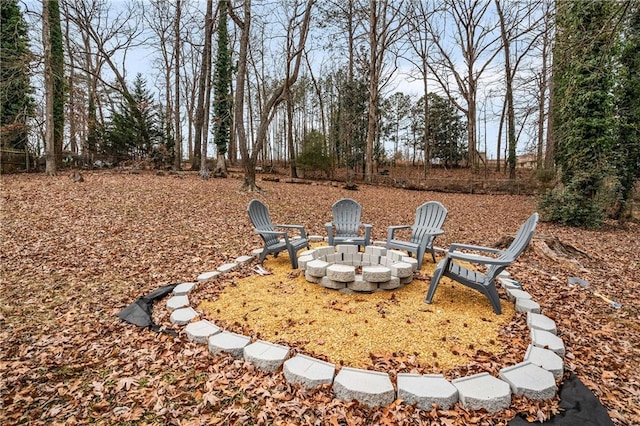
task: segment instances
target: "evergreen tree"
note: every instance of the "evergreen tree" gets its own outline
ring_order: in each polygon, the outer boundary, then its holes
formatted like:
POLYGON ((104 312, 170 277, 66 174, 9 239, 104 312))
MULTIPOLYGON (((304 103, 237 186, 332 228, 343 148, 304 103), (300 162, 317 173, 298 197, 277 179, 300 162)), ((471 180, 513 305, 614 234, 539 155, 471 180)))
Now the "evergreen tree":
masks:
POLYGON ((220 4, 219 11, 219 19, 217 28, 218 44, 217 55, 214 72, 213 131, 214 141, 217 148, 217 163, 215 173, 216 176, 226 177, 227 173, 225 163, 225 157, 230 139, 231 115, 231 82, 232 78, 231 57, 229 46, 229 37, 227 25, 227 1, 223 0, 220 4))
MULTIPOLYGON (((429 110, 428 137, 431 158, 425 160, 437 159, 446 167, 456 166, 468 156, 466 133, 466 123, 455 106, 450 100, 430 92, 427 97, 429 110)), ((414 109, 414 121, 413 125, 417 140, 424 140, 424 96, 418 100, 414 109)))
POLYGON ((331 157, 327 151, 324 135, 315 130, 313 130, 306 135, 302 143, 301 151, 296 158, 296 163, 299 168, 306 171, 320 171, 324 172, 326 176, 330 176, 333 167, 331 157))
POLYGON ((162 133, 156 106, 150 92, 146 87, 146 80, 138 73, 133 84, 133 89, 131 94, 134 105, 125 99, 121 101, 117 110, 111 112, 111 118, 107 128, 105 152, 119 160, 130 158, 142 159, 153 153, 153 149, 162 144, 166 138, 162 133))
POLYGON ((614 85, 614 69, 613 65, 615 40, 612 27, 614 3, 607 0, 584 1, 580 0, 569 0, 557 3, 554 83, 554 135, 556 143, 556 163, 560 169, 562 186, 549 193, 542 201, 541 208, 548 219, 571 225, 596 227, 600 225, 604 217, 607 192, 605 186, 606 178, 613 173, 610 169, 615 138, 615 125, 612 93, 614 85))
POLYGON ((33 89, 30 83, 30 63, 33 58, 28 46, 29 42, 27 28, 20 9, 17 0, 0 0, 0 122, 1 142, 3 146, 18 149, 24 149, 27 145, 29 119, 34 116, 34 101, 32 95, 33 89))

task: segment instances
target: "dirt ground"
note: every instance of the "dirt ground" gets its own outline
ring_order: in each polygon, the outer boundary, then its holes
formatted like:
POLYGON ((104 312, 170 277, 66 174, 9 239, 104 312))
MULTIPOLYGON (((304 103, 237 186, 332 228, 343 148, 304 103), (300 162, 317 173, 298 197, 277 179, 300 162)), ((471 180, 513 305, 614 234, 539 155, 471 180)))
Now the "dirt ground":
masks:
MULTIPOLYGON (((261 245, 251 230, 245 206, 254 197, 268 204, 274 222, 304 224, 310 234, 324 235, 323 224, 330 219, 330 206, 341 197, 354 197, 363 207, 363 221, 374 224, 373 239, 385 240, 387 226, 412 223, 416 206, 431 199, 442 202, 449 210, 444 233, 435 244, 445 248, 453 242, 492 245, 511 233, 536 209, 536 197, 521 195, 489 195, 415 191, 379 186, 359 185, 357 192, 321 182, 312 185, 259 181, 264 190, 262 194, 240 192, 240 179, 202 180, 194 173, 135 174, 98 171, 83 172, 84 182, 74 183, 67 174, 49 178, 39 174, 1 176, 0 339, 3 349, 0 358, 2 416, 7 424, 161 424, 470 424, 503 424, 518 413, 537 419, 557 411, 557 401, 536 402, 514 397, 511 409, 494 415, 462 409, 424 411, 400 402, 374 411, 352 402, 334 400, 329 387, 308 392, 287 383, 281 373, 265 374, 229 357, 208 355, 207 348, 187 341, 182 333, 176 338, 125 324, 114 316, 138 297, 165 284, 188 281, 261 245)), ((600 230, 585 230, 540 223, 536 233, 580 250, 571 258, 549 253, 534 244, 508 270, 556 322, 567 351, 564 367, 577 375, 603 402, 615 424, 640 424, 640 303, 637 296, 640 284, 640 223, 630 222, 622 225, 612 223, 600 230), (566 285, 572 275, 589 281, 593 288, 623 305, 616 310, 587 290, 566 285)), ((500 332, 503 352, 470 351, 471 362, 443 371, 449 379, 487 370, 494 375, 500 368, 520 361, 529 339, 522 314, 516 314, 500 332)), ((418 368, 406 354, 372 359, 370 367, 396 374, 418 368)), ((193 304, 213 297, 224 287, 251 274, 250 269, 241 269, 195 292, 193 304)), ((158 307, 157 320, 166 322, 166 313, 158 307)))

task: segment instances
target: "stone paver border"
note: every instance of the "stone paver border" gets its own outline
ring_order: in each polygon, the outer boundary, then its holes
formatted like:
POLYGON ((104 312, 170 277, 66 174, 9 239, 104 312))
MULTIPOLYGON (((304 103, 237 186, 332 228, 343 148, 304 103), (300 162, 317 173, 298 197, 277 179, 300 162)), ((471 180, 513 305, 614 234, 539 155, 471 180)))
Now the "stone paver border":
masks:
MULTIPOLYGON (((336 373, 335 365, 301 354, 292 357, 290 348, 259 340, 252 342, 250 337, 224 331, 208 320, 192 321, 200 316, 190 305, 182 306, 188 299, 188 294, 200 284, 252 261, 259 252, 257 248, 251 255, 238 257, 235 262, 222 265, 217 270, 200 274, 195 281, 177 285, 173 297, 167 301, 167 308, 172 311, 170 321, 177 325, 186 325, 186 333, 189 339, 197 343, 208 344, 209 352, 215 354, 226 352, 268 371, 277 371, 282 368, 286 381, 310 388, 324 384, 333 384, 333 391, 337 398, 354 399, 367 406, 371 407, 389 404, 399 397, 425 410, 431 410, 434 403, 445 410, 459 401, 465 409, 485 409, 491 413, 509 408, 512 394, 523 394, 535 399, 551 399, 557 392, 556 381, 563 377, 565 348, 561 338, 556 335, 557 331, 555 321, 540 313, 540 307, 529 294, 521 290, 521 283, 511 279, 505 270, 498 279, 507 293, 508 299, 514 301, 517 311, 527 312, 527 324, 530 330, 531 342, 521 363, 501 369, 498 378, 486 372, 449 381, 440 375, 426 375, 399 373, 394 387, 387 373, 357 369, 345 365, 336 373)), ((321 260, 305 254, 298 260, 304 265, 326 270, 332 258, 321 260)), ((372 253, 383 253, 385 248, 370 246, 372 253)), ((312 236, 317 241, 323 237, 312 236)))

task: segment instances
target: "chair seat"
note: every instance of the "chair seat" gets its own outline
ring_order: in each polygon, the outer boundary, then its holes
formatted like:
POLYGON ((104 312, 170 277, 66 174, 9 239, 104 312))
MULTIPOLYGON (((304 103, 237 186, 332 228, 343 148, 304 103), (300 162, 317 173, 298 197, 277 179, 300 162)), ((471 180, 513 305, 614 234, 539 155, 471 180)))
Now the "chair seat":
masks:
POLYGON ((419 246, 419 244, 410 242, 411 241, 398 240, 392 239, 394 240, 390 240, 387 244, 387 248, 390 249, 397 249, 409 251, 415 253, 419 246))
POLYGON ((364 237, 352 236, 343 236, 337 237, 333 237, 334 244, 344 244, 361 245, 365 245, 366 240, 364 237))
POLYGON ((291 239, 290 241, 290 245, 294 247, 296 251, 304 247, 307 247, 309 243, 307 239, 305 238, 297 238, 295 239, 291 239))
POLYGON ((471 270, 458 264, 454 262, 450 262, 449 270, 448 272, 457 276, 461 277, 461 278, 470 282, 473 282, 479 285, 483 284, 485 280, 485 275, 479 272, 471 270))

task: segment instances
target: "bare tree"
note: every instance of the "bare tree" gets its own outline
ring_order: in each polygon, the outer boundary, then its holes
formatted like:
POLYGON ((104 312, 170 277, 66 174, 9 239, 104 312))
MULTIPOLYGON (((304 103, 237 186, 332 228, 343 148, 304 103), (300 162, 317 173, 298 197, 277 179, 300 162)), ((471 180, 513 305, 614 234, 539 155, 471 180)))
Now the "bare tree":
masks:
POLYGON ((516 157, 516 148, 517 144, 514 99, 514 78, 520 63, 529 53, 535 45, 537 40, 543 33, 538 32, 526 40, 524 36, 537 29, 543 17, 531 18, 535 13, 535 9, 540 6, 540 1, 521 4, 516 2, 510 3, 503 3, 499 0, 494 0, 499 19, 505 70, 505 96, 507 127, 508 151, 509 179, 515 179, 516 157), (522 41, 520 45, 521 49, 512 56, 512 43, 522 41))
POLYGON ((373 174, 373 151, 377 133, 377 125, 379 121, 379 114, 380 92, 391 74, 385 74, 387 63, 386 59, 393 45, 399 38, 403 24, 403 16, 400 12, 403 6, 403 1, 370 0, 369 21, 369 73, 370 77, 369 84, 369 98, 368 127, 365 162, 365 182, 372 182, 373 174))
POLYGON ((466 117, 468 138, 469 161, 474 170, 478 170, 481 157, 477 149, 477 100, 479 81, 499 52, 500 33, 496 33, 497 22, 491 22, 489 10, 490 2, 477 0, 445 0, 429 25, 429 29, 435 49, 434 55, 428 65, 432 74, 447 96, 466 117), (464 62, 461 70, 451 45, 457 47, 464 62), (451 86, 448 76, 453 78, 457 94, 451 86), (452 34, 446 33, 449 24, 453 24, 452 34), (459 94, 463 102, 458 99, 459 94))
POLYGON ((436 9, 436 5, 427 1, 409 2, 408 19, 408 32, 405 37, 411 48, 411 52, 415 55, 407 55, 406 59, 414 66, 418 73, 423 85, 423 94, 425 101, 423 105, 424 128, 423 137, 424 165, 424 174, 427 175, 431 159, 429 141, 429 103, 427 100, 429 85, 428 68, 430 47, 431 41, 429 38, 429 27, 428 23, 436 9))
MULTIPOLYGON (((255 168, 258 156, 266 142, 268 131, 277 107, 287 99, 287 91, 296 81, 298 77, 310 23, 312 10, 316 0, 307 0, 305 7, 301 9, 301 4, 296 2, 293 8, 294 12, 290 18, 290 29, 297 31, 297 44, 291 46, 295 49, 287 56, 286 75, 273 89, 260 113, 260 120, 257 132, 255 144, 250 153, 245 134, 238 134, 238 140, 242 157, 244 176, 243 190, 260 190, 255 181, 255 168)), ((244 77, 240 77, 240 72, 246 72, 246 49, 243 56, 243 48, 247 49, 249 34, 244 32, 248 30, 250 19, 250 3, 245 1, 243 21, 232 11, 231 16, 241 27, 242 32, 240 46, 240 53, 238 61, 238 75, 236 80, 235 115, 235 127, 237 132, 243 126, 242 111, 238 111, 239 100, 244 94, 244 77), (242 85, 242 93, 238 90, 242 85)))
POLYGON ((251 0, 243 0, 242 5, 243 16, 239 16, 233 7, 228 8, 230 15, 240 30, 239 54, 238 55, 235 93, 234 100, 234 126, 236 142, 239 146, 244 168, 244 178, 243 187, 252 190, 258 189, 255 183, 255 167, 249 164, 249 156, 246 131, 244 125, 244 99, 247 68, 248 44, 249 46, 251 23, 251 0))
MULTIPOLYGON (((92 103, 98 100, 96 90, 98 81, 111 90, 116 90, 127 102, 135 118, 139 123, 143 121, 140 110, 129 89, 126 78, 126 69, 125 65, 127 53, 129 49, 146 44, 146 39, 143 35, 142 15, 140 10, 131 5, 116 10, 115 14, 111 14, 110 3, 104 0, 75 0, 66 2, 67 16, 74 24, 84 40, 86 60, 85 66, 94 65, 83 71, 91 74, 91 88, 89 92, 89 129, 87 137, 91 139, 94 132, 91 128, 98 120, 92 103), (104 65, 108 67, 115 78, 115 82, 106 79, 101 72, 104 65), (115 61, 119 59, 123 60, 120 64, 115 61)), ((88 139, 89 150, 95 149, 95 143, 88 139)))
POLYGON ((172 17, 171 2, 167 0, 154 0, 150 2, 150 13, 145 14, 145 19, 148 26, 152 29, 156 36, 151 46, 159 50, 160 56, 159 60, 160 64, 159 68, 163 76, 164 105, 165 109, 164 118, 165 121, 164 126, 168 139, 174 138, 174 155, 177 142, 175 136, 175 132, 179 127, 174 128, 174 106, 172 73, 178 72, 178 67, 174 65, 176 58, 175 42, 172 44, 171 36, 175 37, 177 33, 171 31, 175 28, 178 13, 177 9, 172 17))
POLYGON ((174 27, 174 48, 173 52, 174 58, 174 106, 173 110, 174 130, 174 170, 180 170, 182 162, 182 130, 180 92, 180 78, 182 42, 181 35, 181 24, 182 4, 181 0, 176 0, 175 8, 174 27))
POLYGON ((50 26, 50 21, 49 17, 50 13, 49 2, 45 1, 43 5, 42 33, 44 57, 44 71, 45 93, 45 140, 46 162, 46 175, 55 175, 57 171, 56 157, 55 153, 53 112, 54 110, 54 86, 53 81, 52 52, 50 26))
POLYGON ((194 136, 194 154, 191 167, 193 171, 199 167, 202 178, 206 178, 206 145, 208 136, 205 129, 205 119, 208 123, 205 104, 209 103, 210 98, 206 96, 210 89, 211 55, 211 42, 213 30, 213 18, 214 14, 213 9, 213 2, 207 2, 207 7, 204 19, 205 34, 203 43, 202 58, 202 64, 199 77, 194 136), (203 159, 202 151, 205 155, 203 159))

